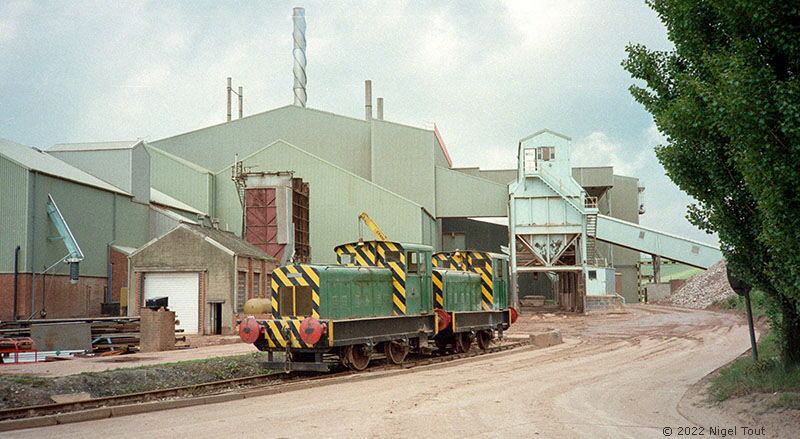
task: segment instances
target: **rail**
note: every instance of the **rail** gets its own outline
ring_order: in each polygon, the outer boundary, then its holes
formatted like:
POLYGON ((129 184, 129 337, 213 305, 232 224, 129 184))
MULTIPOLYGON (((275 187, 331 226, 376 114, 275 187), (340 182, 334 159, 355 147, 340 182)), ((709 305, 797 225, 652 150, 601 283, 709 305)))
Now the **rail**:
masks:
MULTIPOLYGON (((95 398, 82 401, 20 407, 0 410, 0 431, 11 430, 12 425, 2 425, 8 421, 94 409, 156 401, 168 398, 186 398, 203 395, 210 395, 236 389, 286 386, 300 382, 320 381, 358 374, 357 370, 316 375, 310 377, 301 373, 292 373, 278 372, 177 387, 129 394, 95 398)), ((529 345, 528 340, 491 346, 484 350, 471 350, 467 352, 431 357, 425 357, 404 362, 398 365, 387 364, 369 367, 367 371, 406 369, 509 350, 529 345)))

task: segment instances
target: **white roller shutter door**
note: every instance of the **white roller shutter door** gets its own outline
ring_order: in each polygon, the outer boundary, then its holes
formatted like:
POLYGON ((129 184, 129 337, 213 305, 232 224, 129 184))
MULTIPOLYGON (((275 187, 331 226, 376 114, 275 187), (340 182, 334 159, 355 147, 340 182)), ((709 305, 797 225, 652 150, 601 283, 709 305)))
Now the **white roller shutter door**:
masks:
POLYGON ((145 301, 151 298, 168 296, 168 308, 176 313, 176 319, 180 322, 177 326, 178 329, 183 329, 184 333, 191 334, 198 333, 199 303, 199 273, 192 272, 184 273, 146 273, 144 277, 144 295, 145 301))

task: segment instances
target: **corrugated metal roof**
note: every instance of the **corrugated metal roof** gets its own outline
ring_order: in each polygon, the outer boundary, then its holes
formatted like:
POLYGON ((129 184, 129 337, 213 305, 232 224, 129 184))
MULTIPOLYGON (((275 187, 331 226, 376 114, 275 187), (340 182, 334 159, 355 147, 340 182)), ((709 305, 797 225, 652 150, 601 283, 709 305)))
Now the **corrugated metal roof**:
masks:
POLYGON ((151 187, 150 192, 150 201, 154 203, 174 208, 193 213, 206 215, 206 213, 198 210, 156 189, 151 187))
POLYGON ((238 255, 253 257, 264 259, 275 260, 271 256, 253 245, 240 238, 235 234, 217 229, 197 225, 183 224, 182 226, 196 233, 211 239, 238 255))
POLYGON ((51 146, 47 151, 83 151, 98 150, 121 149, 131 149, 142 141, 138 140, 134 140, 132 141, 119 141, 97 142, 75 143, 62 143, 51 146))
POLYGON ((130 196, 130 194, 117 187, 103 181, 40 150, 5 139, 0 139, 0 154, 7 158, 28 169, 97 188, 130 196))

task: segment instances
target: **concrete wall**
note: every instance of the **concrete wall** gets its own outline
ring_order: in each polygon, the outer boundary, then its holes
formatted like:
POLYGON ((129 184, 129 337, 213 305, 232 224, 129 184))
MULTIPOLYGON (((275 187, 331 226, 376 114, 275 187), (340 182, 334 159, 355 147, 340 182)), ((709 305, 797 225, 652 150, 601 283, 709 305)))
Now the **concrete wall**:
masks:
MULTIPOLYGON (((332 263, 336 261, 333 248, 341 243, 357 241, 360 229, 366 239, 371 237, 371 232, 365 227, 359 227, 358 214, 366 211, 392 240, 405 242, 420 243, 426 240, 421 221, 421 206, 409 200, 288 143, 279 141, 250 156, 242 158, 245 166, 253 166, 260 171, 294 171, 294 176, 301 178, 309 184, 310 230, 311 258, 316 263, 332 263)), ((224 169, 217 174, 217 214, 221 219, 221 226, 241 236, 242 209, 234 184, 230 180, 230 169, 224 169)))

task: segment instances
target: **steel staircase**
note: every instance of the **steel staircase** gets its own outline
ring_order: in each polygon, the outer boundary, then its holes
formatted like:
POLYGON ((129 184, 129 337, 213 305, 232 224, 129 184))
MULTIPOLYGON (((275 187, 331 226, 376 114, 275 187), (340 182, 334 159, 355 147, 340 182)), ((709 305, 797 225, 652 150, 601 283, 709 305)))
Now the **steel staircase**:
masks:
POLYGON ((596 246, 597 220, 597 214, 585 214, 586 226, 586 235, 587 239, 586 246, 587 255, 586 256, 587 264, 593 266, 599 266, 600 258, 598 258, 596 246))

